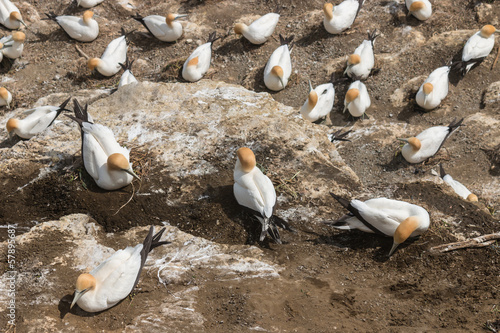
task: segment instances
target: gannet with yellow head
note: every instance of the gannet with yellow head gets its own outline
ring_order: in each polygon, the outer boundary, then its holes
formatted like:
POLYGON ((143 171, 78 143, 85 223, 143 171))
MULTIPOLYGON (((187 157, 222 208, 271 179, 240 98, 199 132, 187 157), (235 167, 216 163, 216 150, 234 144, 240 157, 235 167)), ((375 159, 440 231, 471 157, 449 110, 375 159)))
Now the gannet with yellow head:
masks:
POLYGON ((437 107, 441 102, 447 96, 449 87, 449 74, 452 66, 444 66, 438 68, 432 72, 429 76, 420 87, 416 95, 416 101, 419 106, 427 110, 431 110, 437 107))
POLYGON ((0 23, 9 29, 13 29, 13 30, 21 28, 21 24, 27 27, 23 20, 19 10, 11 1, 7 0, 0 0, 0 23))
POLYGON ((292 47, 291 43, 294 37, 285 38, 280 34, 280 42, 281 46, 276 49, 272 54, 267 63, 264 70, 264 82, 267 88, 274 91, 279 91, 285 88, 292 71, 291 59, 290 55, 292 47))
POLYGON ((355 77, 356 79, 363 80, 367 79, 371 72, 374 66, 374 51, 373 51, 375 39, 378 37, 377 30, 375 30, 371 33, 372 34, 368 33, 368 39, 363 41, 360 46, 357 47, 352 55, 349 56, 347 62, 347 67, 345 72, 350 78, 355 77))
POLYGON ((174 42, 182 36, 183 30, 182 24, 176 20, 186 17, 188 15, 180 14, 168 13, 166 17, 158 15, 151 15, 144 17, 138 14, 131 17, 141 23, 152 35, 161 41, 168 42, 174 42))
POLYGON ((371 105, 371 100, 367 89, 365 84, 358 80, 351 83, 346 94, 344 101, 344 108, 343 112, 349 109, 349 113, 354 117, 360 117, 364 115, 366 111, 371 105))
POLYGON ((1 50, 2 54, 6 57, 11 59, 15 59, 20 58, 24 49, 24 43, 26 39, 26 35, 20 31, 15 31, 11 35, 4 37, 0 39, 0 43, 2 43, 4 47, 1 50))
POLYGON ((430 0, 405 0, 405 3, 410 15, 411 14, 419 20, 423 21, 429 19, 432 14, 432 4, 428 1, 430 0))
POLYGON ((235 34, 239 35, 243 35, 250 43, 258 45, 265 43, 274 31, 278 23, 280 17, 279 13, 269 13, 252 22, 249 26, 242 23, 235 23, 234 30, 235 34))
POLYGON ((87 65, 92 71, 97 70, 101 74, 108 77, 116 74, 121 68, 120 63, 125 63, 127 57, 128 43, 126 39, 126 34, 122 28, 122 36, 119 37, 111 41, 108 45, 100 59, 98 58, 93 58, 89 59, 87 65))
POLYGON ((73 0, 76 1, 77 6, 79 6, 85 8, 91 8, 99 4, 105 0, 73 0))
POLYGON ((495 40, 495 33, 500 33, 494 26, 490 25, 484 25, 481 29, 468 39, 463 49, 462 56, 462 72, 464 76, 476 63, 481 61, 490 54, 494 46, 495 40))
POLYGON ((450 175, 446 173, 441 163, 440 165, 440 175, 444 182, 445 182, 452 187, 455 192, 456 193, 465 200, 473 202, 477 202, 478 201, 478 197, 465 187, 464 185, 457 181, 453 179, 450 175))
POLYGON ((94 14, 91 10, 86 10, 83 14, 82 18, 74 16, 58 16, 53 13, 45 14, 49 19, 54 21, 72 38, 78 41, 83 42, 90 42, 96 39, 99 33, 99 27, 97 22, 93 18, 94 14))
POLYGON ((208 70, 210 66, 211 60, 211 56, 213 43, 221 37, 216 37, 216 32, 212 32, 209 36, 207 43, 203 44, 195 49, 184 63, 182 71, 182 77, 187 81, 191 82, 195 82, 201 79, 205 75, 208 70))
POLYGON ((336 6, 330 3, 325 3, 323 7, 324 17, 323 23, 326 30, 328 32, 331 34, 338 34, 351 27, 363 4, 364 0, 344 0, 343 2, 336 6))
POLYGON ((10 104, 12 101, 12 96, 10 92, 5 88, 4 87, 0 87, 0 106, 7 106, 7 108, 10 108, 10 104))
POLYGON ((335 91, 333 83, 328 83, 320 85, 313 89, 313 88, 309 80, 309 94, 307 99, 301 108, 300 112, 303 118, 312 122, 314 122, 328 115, 332 109, 334 104, 335 91))

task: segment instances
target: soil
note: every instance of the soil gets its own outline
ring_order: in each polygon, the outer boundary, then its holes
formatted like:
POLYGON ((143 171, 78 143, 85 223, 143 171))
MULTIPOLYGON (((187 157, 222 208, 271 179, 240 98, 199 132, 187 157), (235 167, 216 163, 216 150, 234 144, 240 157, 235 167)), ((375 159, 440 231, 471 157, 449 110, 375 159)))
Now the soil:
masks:
MULTIPOLYGON (((297 232, 282 231, 283 245, 257 241, 259 228, 238 206, 232 191, 233 165, 218 164, 219 174, 176 180, 161 172, 162 168, 147 151, 136 150, 131 159, 143 182, 112 193, 100 190, 86 172, 78 156, 47 177, 30 184, 22 190, 17 189, 36 177, 39 170, 33 167, 22 170, 14 177, 0 176, 0 225, 16 222, 24 232, 35 224, 73 213, 87 213, 109 232, 119 232, 133 227, 166 221, 188 233, 223 244, 252 244, 261 247, 268 259, 285 267, 280 279, 256 279, 220 283, 208 273, 200 272, 197 278, 204 302, 197 302, 195 310, 205 317, 204 332, 218 332, 258 330, 263 327, 278 332, 354 332, 425 332, 429 331, 468 332, 499 327, 499 245, 435 255, 428 251, 431 246, 456 241, 458 235, 466 237, 497 232, 499 202, 481 201, 475 205, 443 192, 437 185, 424 181, 407 184, 399 179, 416 174, 427 175, 441 161, 455 177, 468 185, 498 176, 498 150, 487 149, 481 143, 481 134, 465 126, 449 138, 454 156, 443 150, 427 164, 411 166, 395 153, 399 144, 381 146, 365 138, 338 147, 339 154, 361 179, 364 188, 346 188, 354 197, 367 198, 390 191, 392 198, 417 203, 432 212, 430 230, 419 239, 406 243, 391 258, 386 257, 393 240, 359 232, 338 232, 317 221, 289 221, 297 232), (122 208, 134 191, 151 195, 136 195, 122 208), (165 193, 153 193, 150 188, 165 188, 165 193)), ((389 98, 393 92, 414 77, 427 74, 446 60, 459 57, 462 49, 436 45, 417 50, 401 47, 413 41, 405 41, 400 29, 408 25, 427 39, 444 32, 463 29, 477 30, 485 22, 478 22, 474 1, 434 1, 435 15, 424 24, 407 15, 403 5, 388 1, 367 1, 352 28, 341 35, 331 36, 322 28, 321 1, 280 0, 282 17, 273 38, 260 47, 230 34, 215 43, 209 78, 242 85, 257 92, 265 91, 262 75, 268 57, 278 45, 277 34, 294 35, 293 74, 287 89, 271 95, 278 101, 297 108, 304 104, 310 79, 314 86, 329 81, 332 71, 341 78, 345 62, 329 71, 320 65, 345 56, 356 48, 370 31, 377 29, 382 33, 376 44, 376 55, 401 52, 398 65, 388 63, 366 81, 372 100, 369 116, 374 119, 403 122, 424 127, 445 124, 479 111, 498 116, 498 105, 482 106, 481 96, 489 84, 500 80, 500 66, 490 71, 494 56, 490 56, 463 79, 452 84, 444 106, 430 113, 417 111, 409 93, 404 107, 394 107, 389 98)), ((28 107, 46 94, 116 86, 119 77, 104 78, 89 71, 75 49, 76 44, 89 56, 99 56, 111 39, 117 37, 121 27, 130 32, 129 58, 145 60, 132 69, 139 81, 180 82, 179 69, 199 39, 204 42, 211 30, 223 36, 242 15, 262 14, 275 10, 276 3, 264 1, 231 2, 190 0, 181 2, 137 1, 137 12, 144 16, 173 8, 206 29, 200 29, 205 35, 185 36, 175 44, 163 43, 143 36, 145 29, 129 17, 135 12, 127 11, 115 2, 107 0, 93 10, 109 23, 102 24, 99 39, 85 45, 71 40, 55 24, 41 25, 39 30, 26 32, 28 41, 22 58, 11 64, 3 62, 2 74, 16 79, 5 86, 14 93, 13 108, 28 107)), ((87 318, 81 313, 66 314, 65 303, 38 311, 20 306, 17 331, 22 332, 33 328, 23 327, 23 322, 33 318, 65 316, 66 323, 79 331, 118 331, 140 314, 140 309, 127 299, 110 310, 87 318)), ((36 247, 19 248, 20 267, 31 267, 35 256, 42 268, 64 245, 54 238, 40 239, 36 247)), ((325 126, 325 133, 332 126, 351 126, 356 121, 342 113, 342 97, 349 83, 337 85, 335 106, 325 126)), ((152 279, 144 279, 133 298, 134 304, 164 301, 164 295, 152 279)), ((41 15, 46 12, 81 14, 82 10, 57 1, 29 0, 29 4, 41 15)), ((337 219, 346 211, 330 198, 307 200, 308 205, 328 207, 333 213, 323 220, 337 219)), ((279 210, 304 205, 305 198, 282 192, 287 199, 279 210)), ((72 287, 78 273, 68 270, 61 281, 67 289, 72 287)), ((490 0, 494 15, 500 16, 500 5, 490 0)), ((181 324, 172 323, 171 332, 185 331, 181 324)), ((270 162, 279 165, 278 155, 270 153, 270 162)), ((34 297, 25 291, 19 291, 19 299, 34 297)), ((6 240, 6 231, 1 229, 0 240, 6 240)))

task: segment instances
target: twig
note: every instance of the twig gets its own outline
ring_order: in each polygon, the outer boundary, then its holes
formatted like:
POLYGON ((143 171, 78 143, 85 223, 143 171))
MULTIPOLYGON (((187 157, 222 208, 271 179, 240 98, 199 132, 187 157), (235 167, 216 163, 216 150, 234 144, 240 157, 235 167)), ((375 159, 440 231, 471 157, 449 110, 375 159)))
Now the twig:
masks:
MULTIPOLYGON (((131 197, 129 198, 127 202, 120 207, 112 216, 114 216, 123 208, 131 201, 135 193, 135 188, 133 182, 131 182, 131 183, 133 190, 131 197)), ((141 184, 142 186, 142 181, 141 184)), ((140 191, 140 188, 139 189, 140 191)))
POLYGON ((498 61, 500 54, 500 45, 498 48, 496 57, 492 65, 491 70, 493 70, 495 66, 498 61))
POLYGON ((80 55, 84 57, 88 60, 91 58, 83 52, 78 46, 79 45, 75 45, 75 48, 80 55))
POLYGON ((442 253, 464 248, 485 247, 494 243, 498 239, 500 239, 500 233, 490 234, 481 236, 464 241, 440 245, 431 248, 430 251, 435 252, 440 252, 442 253))

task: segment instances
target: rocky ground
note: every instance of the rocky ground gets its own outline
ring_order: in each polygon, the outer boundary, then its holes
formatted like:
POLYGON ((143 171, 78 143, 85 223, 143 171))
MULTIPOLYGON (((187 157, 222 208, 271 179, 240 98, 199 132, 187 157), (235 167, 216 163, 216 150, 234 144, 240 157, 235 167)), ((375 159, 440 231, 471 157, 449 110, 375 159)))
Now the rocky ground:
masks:
MULTIPOLYGON (((12 108, 0 110, 0 194, 0 240, 7 240, 6 224, 17 223, 16 269, 18 273, 16 327, 7 325, 6 293, 0 294, 0 328, 7 331, 131 331, 214 332, 237 331, 300 332, 363 331, 402 332, 499 330, 500 324, 498 297, 498 245, 439 254, 430 251, 431 247, 498 231, 500 203, 500 64, 492 69, 498 47, 463 79, 453 74, 449 95, 438 109, 425 114, 415 107, 414 94, 427 75, 445 61, 459 58, 466 39, 486 23, 499 27, 500 5, 494 1, 435 1, 433 17, 424 23, 407 16, 403 4, 395 1, 367 1, 351 30, 334 37, 322 29, 322 1, 280 1, 281 20, 272 39, 258 47, 227 33, 235 22, 248 22, 276 8, 276 3, 255 1, 137 1, 130 3, 107 0, 94 9, 102 32, 96 41, 85 44, 72 41, 53 22, 40 20, 46 12, 81 14, 84 10, 55 1, 30 1, 17 3, 29 28, 23 58, 1 64, 1 84, 14 94, 12 108), (57 105, 70 96, 90 104, 89 111, 97 122, 112 128, 120 143, 131 149, 131 161, 143 180, 116 192, 101 191, 82 167, 78 127, 65 117, 29 141, 9 140, 4 126, 8 118, 22 116, 22 110, 38 105, 57 105), (93 315, 69 307, 77 275, 105 259, 112 251, 141 242, 149 225, 167 226, 166 238, 174 243, 154 250, 134 294, 110 310, 93 315), (420 239, 404 244, 390 259, 386 256, 393 240, 357 232, 339 232, 321 223, 341 217, 346 211, 329 196, 330 190, 347 198, 367 199, 381 196, 415 203, 430 211, 431 227, 420 239), (341 112, 348 82, 336 83, 336 101, 331 115, 321 125, 303 121, 297 109, 306 101, 309 79, 314 86, 342 76, 346 58, 374 28, 382 33, 376 42, 376 66, 380 70, 365 81, 373 102, 366 120, 356 120, 341 112), (276 215, 290 223, 297 232, 282 231, 283 245, 257 241, 258 225, 241 212, 232 193, 235 151, 243 145, 254 149, 260 167, 273 181, 279 197, 276 215), (79 47, 87 56, 99 56, 122 27, 130 32, 129 57, 136 60, 132 71, 142 84, 126 87, 110 95, 120 77, 104 78, 89 72, 79 47), (453 133, 437 155, 421 165, 409 165, 401 156, 397 137, 410 137, 431 126, 448 124, 455 118, 464 118, 464 126, 453 133), (278 34, 296 37, 292 55, 293 73, 287 89, 277 93, 267 91, 263 84, 263 67, 278 43, 278 34), (129 15, 165 14, 169 11, 187 13, 184 38, 171 45, 144 36, 145 29, 129 15), (204 42, 212 30, 224 37, 215 43, 211 68, 205 80, 195 84, 185 83, 178 75, 183 62, 195 47, 204 42), (439 163, 480 198, 478 204, 461 200, 436 174, 439 163), (331 143, 326 136, 342 128, 352 130, 348 143, 331 143)), ((7 242, 1 243, 0 281, 7 285, 7 242)))

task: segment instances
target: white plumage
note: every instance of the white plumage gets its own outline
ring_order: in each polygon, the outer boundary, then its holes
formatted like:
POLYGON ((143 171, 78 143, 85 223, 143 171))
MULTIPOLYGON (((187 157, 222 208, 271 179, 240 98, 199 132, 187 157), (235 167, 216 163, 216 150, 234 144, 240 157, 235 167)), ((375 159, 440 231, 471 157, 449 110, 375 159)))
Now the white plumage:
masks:
POLYGON ((11 1, 7 0, 0 0, 0 23, 9 29, 19 29, 22 24, 26 26, 23 20, 19 10, 11 1))
POLYGON ((47 15, 49 19, 53 20, 72 38, 78 41, 83 42, 90 42, 96 39, 99 33, 99 27, 97 22, 92 18, 94 14, 92 11, 86 11, 83 15, 83 17, 69 16, 57 16, 52 13, 47 15))
POLYGON ((373 68, 375 62, 373 49, 375 40, 378 36, 375 30, 372 34, 368 34, 368 40, 364 40, 361 45, 356 48, 353 54, 348 57, 346 72, 348 76, 357 80, 363 80, 367 79, 373 68))
POLYGON ((236 24, 234 29, 236 34, 241 34, 248 40, 253 44, 259 45, 265 43, 274 31, 279 21, 280 15, 276 13, 269 13, 252 22, 249 26, 240 23, 236 24))
POLYGON ((138 81, 132 73, 131 71, 131 67, 134 61, 130 62, 127 59, 126 63, 121 65, 124 71, 122 75, 121 76, 118 86, 118 88, 122 87, 122 86, 134 83, 137 83, 138 81))
POLYGON ((314 89, 312 89, 311 83, 309 80, 310 90, 308 98, 302 106, 300 111, 303 118, 312 122, 313 122, 328 115, 332 109, 334 104, 335 91, 332 83, 323 84, 318 86, 314 89))
POLYGON ((362 117, 371 104, 371 100, 366 87, 365 84, 360 81, 356 81, 351 83, 345 97, 344 102, 344 113, 346 108, 353 117, 362 117))
POLYGON ((286 39, 280 35, 281 46, 276 49, 272 54, 267 63, 264 70, 264 82, 267 88, 274 91, 278 91, 284 89, 286 86, 289 78, 291 74, 292 69, 289 44, 292 42, 293 37, 286 39))
POLYGON ((447 96, 449 88, 449 74, 451 67, 449 66, 443 66, 433 71, 420 87, 416 95, 416 101, 419 106, 427 110, 435 109, 441 102, 447 96))
POLYGON ((495 37, 494 33, 498 31, 491 25, 487 25, 468 39, 464 47, 462 55, 462 61, 466 62, 465 73, 467 73, 470 69, 477 61, 473 61, 477 59, 478 61, 488 56, 492 50, 494 46, 495 41, 495 37))
POLYGON ((91 8, 99 4, 105 0, 76 0, 78 6, 85 8, 91 8))
POLYGON ((2 87, 0 87, 0 106, 6 106, 9 108, 10 108, 10 104, 12 100, 12 95, 6 88, 2 87))
POLYGON ((444 182, 445 182, 452 187, 455 192, 461 197, 466 200, 471 201, 478 201, 478 200, 477 196, 467 189, 464 185, 457 181, 453 179, 450 175, 445 172, 442 165, 440 163, 440 175, 444 182))
POLYGON ((127 44, 126 36, 122 34, 122 36, 115 39, 110 42, 104 52, 100 59, 98 58, 93 58, 89 60, 88 65, 91 70, 97 69, 99 73, 105 76, 112 76, 116 74, 121 68, 120 63, 125 63, 127 56, 128 45, 127 44))
POLYGON ((174 42, 182 36, 183 30, 182 24, 175 20, 188 16, 170 13, 165 17, 157 15, 151 15, 144 17, 139 15, 131 17, 143 24, 150 33, 155 37, 161 41, 168 42, 174 42))
POLYGON ((419 20, 423 21, 429 19, 432 14, 432 4, 427 0, 405 0, 406 6, 410 14, 411 14, 419 20))
POLYGON ((182 73, 182 77, 187 81, 191 82, 195 82, 201 79, 205 75, 208 70, 210 66, 211 60, 212 47, 213 43, 217 38, 215 32, 212 32, 209 37, 208 42, 196 48, 191 54, 185 62, 183 66, 182 73))
POLYGON ((1 50, 2 54, 6 57, 12 59, 16 59, 22 56, 22 53, 24 48, 24 44, 26 36, 23 32, 17 31, 8 36, 1 38, 0 41, 4 46, 1 50))
POLYGON ((357 15, 359 8, 363 5, 363 0, 345 0, 337 6, 333 6, 331 3, 326 3, 323 8, 324 14, 325 15, 323 23, 326 30, 331 34, 338 34, 347 29, 352 25, 357 15))

